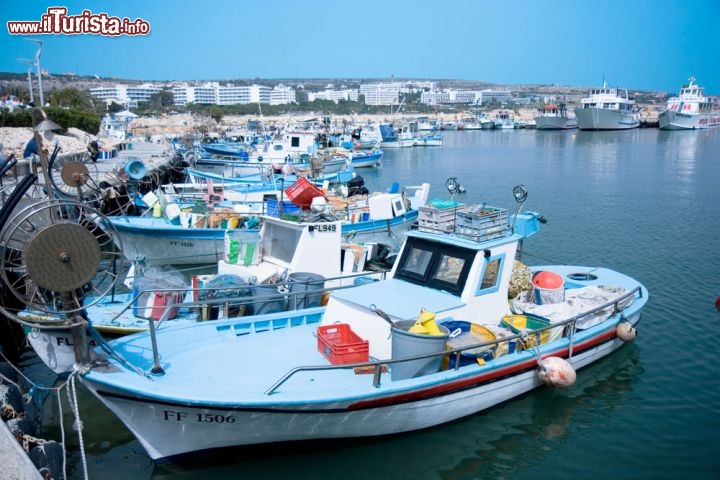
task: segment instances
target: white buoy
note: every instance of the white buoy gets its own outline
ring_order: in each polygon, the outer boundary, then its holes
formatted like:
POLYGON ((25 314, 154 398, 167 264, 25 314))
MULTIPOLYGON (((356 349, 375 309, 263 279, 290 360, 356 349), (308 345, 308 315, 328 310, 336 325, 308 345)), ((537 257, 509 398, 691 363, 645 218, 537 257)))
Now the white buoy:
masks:
POLYGON ((311 210, 316 213, 324 212, 327 208, 327 200, 322 196, 318 196, 313 198, 312 197, 311 206, 311 210))
POLYGON ((637 331, 631 323, 627 321, 621 321, 616 328, 616 333, 617 337, 624 341, 632 341, 637 335, 637 331))
POLYGON ((544 384, 559 388, 567 388, 574 384, 576 377, 576 372, 569 362, 561 358, 552 356, 544 359, 539 363, 538 376, 544 384))

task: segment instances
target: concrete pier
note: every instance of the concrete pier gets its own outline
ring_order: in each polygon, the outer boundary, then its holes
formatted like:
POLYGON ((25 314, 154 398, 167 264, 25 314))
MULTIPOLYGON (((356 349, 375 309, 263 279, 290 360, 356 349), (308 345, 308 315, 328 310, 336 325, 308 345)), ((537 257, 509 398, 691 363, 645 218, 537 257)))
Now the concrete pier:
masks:
MULTIPOLYGON (((124 145, 125 148, 118 148, 105 158, 100 158, 93 164, 87 166, 93 182, 97 185, 104 181, 112 185, 118 185, 118 172, 133 159, 141 160, 149 176, 160 170, 173 160, 174 152, 168 145, 148 142, 136 141, 129 145, 124 145)), ((0 479, 15 480, 42 480, 42 476, 28 455, 13 435, 4 421, 0 421, 0 479)), ((5 178, 5 186, 10 187, 24 175, 31 171, 38 174, 38 183, 45 184, 45 179, 37 163, 33 165, 30 160, 19 160, 12 174, 5 178)), ((67 155, 65 161, 81 160, 86 152, 80 152, 67 155)))
POLYGON ((12 480, 43 480, 41 475, 24 450, 9 430, 5 422, 0 422, 0 452, 2 452, 2 471, 0 475, 3 479, 12 480))

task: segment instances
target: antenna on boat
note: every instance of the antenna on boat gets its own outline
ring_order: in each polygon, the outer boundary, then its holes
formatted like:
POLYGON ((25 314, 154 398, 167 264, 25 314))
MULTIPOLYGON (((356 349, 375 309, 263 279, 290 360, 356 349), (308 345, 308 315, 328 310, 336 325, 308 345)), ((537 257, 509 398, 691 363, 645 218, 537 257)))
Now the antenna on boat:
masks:
MULTIPOLYGON (((517 184, 513 189, 513 195, 516 201, 516 208, 510 228, 510 233, 513 234, 516 221, 520 211, 523 205, 527 198, 528 194, 527 189, 521 184, 517 184)), ((517 259, 520 260, 522 259, 523 246, 522 239, 519 242, 517 253, 517 259)))
POLYGON ((527 198, 528 193, 524 185, 520 184, 513 187, 513 195, 517 203, 514 217, 513 218, 513 222, 511 228, 514 232, 514 228, 517 217, 523 205, 527 198))

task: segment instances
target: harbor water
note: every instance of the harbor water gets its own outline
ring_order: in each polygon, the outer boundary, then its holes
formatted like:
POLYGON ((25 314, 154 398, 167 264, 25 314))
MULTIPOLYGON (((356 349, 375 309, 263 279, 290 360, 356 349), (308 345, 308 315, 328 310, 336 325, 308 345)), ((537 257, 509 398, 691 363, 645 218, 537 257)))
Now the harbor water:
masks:
MULTIPOLYGON (((541 212, 549 220, 540 233, 524 242, 524 261, 529 264, 555 263, 610 267, 636 278, 648 287, 651 297, 639 326, 639 337, 610 356, 578 372, 577 383, 566 391, 545 387, 465 419, 424 431, 383 438, 262 446, 229 450, 186 463, 154 465, 132 434, 80 385, 78 403, 82 427, 82 449, 68 404, 63 407, 65 440, 69 449, 68 478, 82 479, 86 463, 89 478, 116 479, 367 479, 639 479, 716 478, 720 469, 720 377, 712 362, 717 358, 720 315, 713 304, 720 292, 720 129, 706 131, 666 132, 651 128, 616 132, 542 131, 446 131, 443 147, 419 147, 386 151, 380 168, 358 170, 370 191, 387 189, 394 181, 406 186, 431 182, 430 198, 448 198, 445 179, 455 177, 467 192, 456 196, 457 201, 512 207, 512 186, 523 183, 530 193, 525 208, 541 212)), ((46 402, 42 429, 36 436, 60 440, 61 431, 56 398, 51 395, 46 402)), ((26 375, 39 382, 53 382, 30 352, 23 360, 26 375)))

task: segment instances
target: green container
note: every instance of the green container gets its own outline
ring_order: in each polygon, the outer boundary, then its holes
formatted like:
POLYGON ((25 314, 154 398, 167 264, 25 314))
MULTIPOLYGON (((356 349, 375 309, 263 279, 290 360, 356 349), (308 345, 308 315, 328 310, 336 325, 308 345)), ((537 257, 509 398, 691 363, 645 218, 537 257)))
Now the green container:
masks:
POLYGON ((191 209, 191 212, 194 213, 202 214, 207 213, 207 204, 206 200, 196 199, 191 209))
MULTIPOLYGON (((514 333, 526 332, 546 327, 550 325, 550 321, 545 318, 530 314, 516 314, 512 315, 506 315, 502 317, 501 325, 509 329, 514 333)), ((548 342, 551 331, 548 329, 541 332, 536 333, 528 338, 536 344, 543 344, 548 342)))

